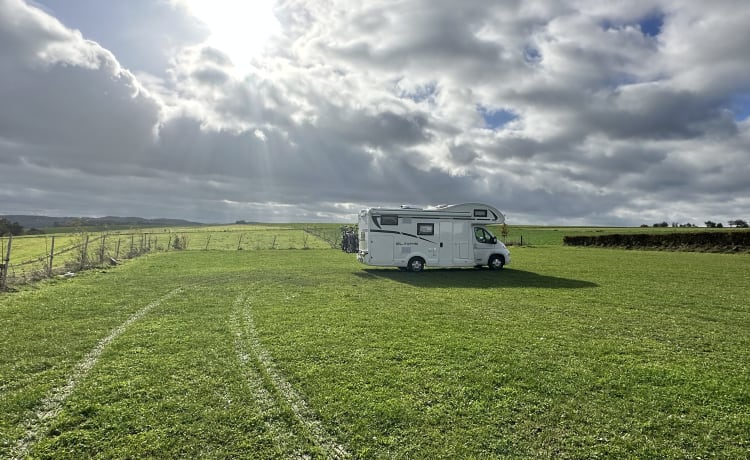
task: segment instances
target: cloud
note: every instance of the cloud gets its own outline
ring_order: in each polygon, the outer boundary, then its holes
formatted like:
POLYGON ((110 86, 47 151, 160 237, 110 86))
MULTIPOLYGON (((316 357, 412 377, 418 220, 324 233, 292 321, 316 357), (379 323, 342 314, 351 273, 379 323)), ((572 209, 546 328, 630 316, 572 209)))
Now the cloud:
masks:
MULTIPOLYGON (((666 0, 608 3, 590 0, 511 2, 468 1, 459 8, 447 1, 362 2, 286 0, 274 8, 281 30, 250 60, 250 68, 235 66, 227 51, 199 39, 207 34, 168 1, 159 12, 165 20, 174 14, 172 45, 153 37, 151 56, 166 56, 160 64, 123 52, 133 69, 122 67, 117 49, 129 49, 122 33, 90 42, 85 22, 71 30, 72 12, 64 25, 52 16, 65 5, 43 11, 18 0, 0 0, 0 163, 9 180, 0 185, 0 196, 10 213, 44 210, 47 214, 131 214, 212 221, 257 220, 353 220, 357 207, 405 203, 419 205, 484 200, 504 210, 512 223, 638 224, 658 220, 698 222, 748 217, 750 124, 744 116, 750 85, 749 8, 738 1, 703 2, 666 0)), ((145 15, 133 13, 129 23, 138 24, 145 15)))

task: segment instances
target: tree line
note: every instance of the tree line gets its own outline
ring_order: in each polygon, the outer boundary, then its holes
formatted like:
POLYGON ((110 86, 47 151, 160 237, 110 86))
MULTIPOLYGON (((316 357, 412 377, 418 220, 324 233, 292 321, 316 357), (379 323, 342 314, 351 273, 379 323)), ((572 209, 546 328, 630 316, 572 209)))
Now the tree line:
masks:
MULTIPOLYGON (((749 228, 750 226, 745 220, 739 219, 727 221, 728 226, 731 228, 749 228)), ((688 223, 682 224, 683 223, 672 222, 671 227, 676 228, 697 228, 698 226, 692 223, 688 223)), ((720 222, 714 222, 709 220, 704 223, 707 228, 722 228, 725 226, 720 222)), ((652 227, 656 228, 663 227, 670 227, 670 225, 668 222, 664 221, 662 222, 653 224, 652 227)), ((643 227, 650 227, 646 223, 640 226, 643 227)))
POLYGON ((34 228, 27 230, 17 222, 12 222, 5 218, 0 218, 0 237, 12 235, 15 236, 27 234, 31 235, 36 234, 42 234, 43 232, 34 228))

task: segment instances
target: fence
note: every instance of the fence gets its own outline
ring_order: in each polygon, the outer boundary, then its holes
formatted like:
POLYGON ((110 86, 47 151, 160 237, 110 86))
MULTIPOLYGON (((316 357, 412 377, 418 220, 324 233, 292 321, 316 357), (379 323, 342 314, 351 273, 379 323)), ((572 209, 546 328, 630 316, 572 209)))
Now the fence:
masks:
POLYGON ((317 233, 314 229, 284 228, 273 228, 203 231, 199 230, 150 232, 79 234, 71 236, 29 236, 0 238, 0 291, 10 287, 56 276, 71 276, 81 270, 114 265, 125 259, 133 258, 150 252, 182 250, 252 250, 275 249, 319 249, 339 246, 330 244, 331 234, 321 227, 317 233))
POLYGON ((142 234, 118 235, 98 234, 94 235, 82 234, 75 238, 77 242, 60 247, 57 240, 71 241, 71 237, 52 236, 48 237, 10 237, 0 239, 4 256, 0 270, 0 290, 6 290, 11 285, 22 284, 59 275, 69 276, 78 271, 91 268, 117 264, 120 259, 132 258, 150 251, 156 247, 157 238, 142 234), (29 248, 30 244, 22 245, 32 240, 35 246, 40 238, 44 240, 45 251, 34 257, 21 259, 16 263, 19 258, 14 256, 14 248, 22 258, 34 250, 29 248))
POLYGON ((339 248, 341 240, 341 233, 340 229, 329 225, 324 226, 307 226, 303 228, 304 232, 324 241, 332 248, 339 248))

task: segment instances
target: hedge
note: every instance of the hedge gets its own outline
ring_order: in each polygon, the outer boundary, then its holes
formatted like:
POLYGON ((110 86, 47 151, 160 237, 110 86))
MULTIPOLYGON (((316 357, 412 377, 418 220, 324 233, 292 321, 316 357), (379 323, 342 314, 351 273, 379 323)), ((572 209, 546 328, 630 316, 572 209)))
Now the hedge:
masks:
POLYGON ((639 234, 615 234, 591 236, 565 236, 562 244, 574 246, 610 247, 632 249, 649 249, 720 252, 750 252, 750 231, 713 231, 709 232, 686 232, 639 234))

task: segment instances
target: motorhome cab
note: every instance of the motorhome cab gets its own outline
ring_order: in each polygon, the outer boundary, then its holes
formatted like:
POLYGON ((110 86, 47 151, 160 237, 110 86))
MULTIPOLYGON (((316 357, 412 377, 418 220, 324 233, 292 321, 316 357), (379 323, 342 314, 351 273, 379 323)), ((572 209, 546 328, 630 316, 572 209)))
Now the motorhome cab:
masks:
POLYGON ((358 260, 364 264, 376 266, 395 266, 415 272, 422 271, 425 266, 446 267, 465 267, 486 265, 497 271, 510 262, 510 252, 485 226, 489 224, 503 224, 506 218, 500 211, 489 205, 477 203, 462 204, 417 208, 403 206, 399 208, 370 208, 359 212, 359 243, 358 260))

